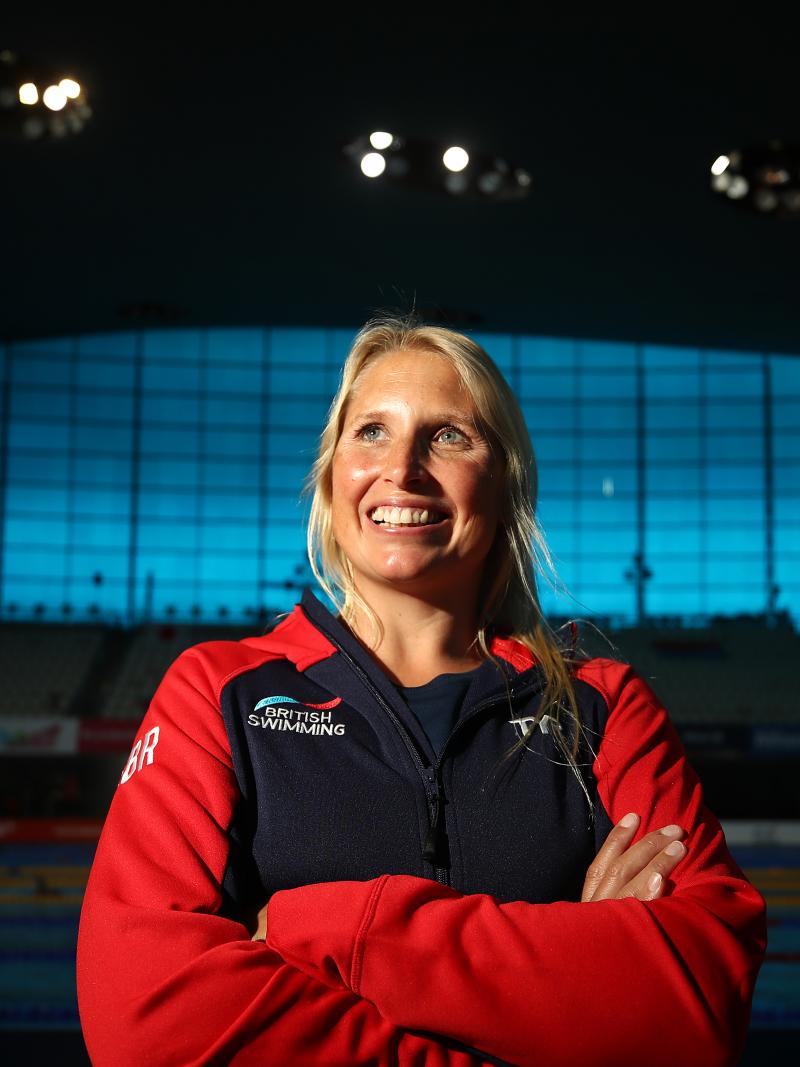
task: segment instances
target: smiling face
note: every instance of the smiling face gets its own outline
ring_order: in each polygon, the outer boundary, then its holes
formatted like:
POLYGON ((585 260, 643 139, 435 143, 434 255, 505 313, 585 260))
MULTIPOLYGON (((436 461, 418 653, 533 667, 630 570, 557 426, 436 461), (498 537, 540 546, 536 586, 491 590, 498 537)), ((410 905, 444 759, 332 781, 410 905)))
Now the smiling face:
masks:
POLYGON ((352 564, 356 587, 369 603, 371 592, 390 585, 422 597, 455 591, 468 604, 474 604, 485 560, 493 544, 501 511, 502 471, 478 420, 475 405, 449 360, 433 352, 413 350, 384 353, 367 366, 351 394, 333 461, 331 510, 334 539, 352 564))

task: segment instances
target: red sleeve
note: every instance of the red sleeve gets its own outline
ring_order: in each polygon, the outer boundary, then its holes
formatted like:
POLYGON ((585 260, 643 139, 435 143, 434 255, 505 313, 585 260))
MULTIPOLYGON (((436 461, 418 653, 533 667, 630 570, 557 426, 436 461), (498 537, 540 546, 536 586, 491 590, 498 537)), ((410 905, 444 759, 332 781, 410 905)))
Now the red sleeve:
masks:
POLYGON ((165 677, 144 720, 103 829, 84 900, 79 933, 77 978, 80 1014, 89 1053, 95 1067, 145 1062, 152 1067, 197 1067, 201 1064, 242 1067, 326 1067, 359 1065, 433 1067, 477 1067, 479 1060, 423 1036, 405 1033, 380 1015, 374 1005, 354 994, 296 969, 262 943, 253 943, 245 927, 218 914, 222 900, 221 885, 228 857, 228 827, 239 796, 214 682, 220 672, 208 672, 214 646, 206 653, 190 650, 178 659, 165 677))
POLYGON ((581 903, 500 903, 486 894, 463 895, 431 881, 395 874, 364 883, 328 883, 274 894, 268 906, 268 944, 309 975, 353 991, 375 1004, 382 1016, 397 1025, 445 1034, 523 1067, 573 1067, 577 1064, 614 1067, 715 1067, 737 1063, 747 1026, 754 983, 765 945, 764 902, 729 856, 719 823, 702 804, 700 785, 663 710, 649 687, 628 668, 610 661, 591 661, 580 674, 605 694, 611 715, 594 766, 602 802, 613 822, 631 810, 642 814, 641 834, 675 821, 687 831, 688 854, 677 867, 663 898, 649 903, 628 899, 581 903))

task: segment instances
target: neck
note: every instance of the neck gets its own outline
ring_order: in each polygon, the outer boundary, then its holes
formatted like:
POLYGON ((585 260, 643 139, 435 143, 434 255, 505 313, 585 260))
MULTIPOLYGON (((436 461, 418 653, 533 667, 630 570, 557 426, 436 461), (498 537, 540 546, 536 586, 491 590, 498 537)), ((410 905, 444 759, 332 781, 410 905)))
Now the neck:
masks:
POLYGON ((390 586, 377 592, 358 590, 380 621, 382 632, 361 612, 357 612, 349 627, 387 674, 398 684, 408 686, 421 685, 442 673, 456 673, 472 669, 484 659, 475 642, 477 631, 477 589, 471 598, 463 591, 424 599, 390 586))

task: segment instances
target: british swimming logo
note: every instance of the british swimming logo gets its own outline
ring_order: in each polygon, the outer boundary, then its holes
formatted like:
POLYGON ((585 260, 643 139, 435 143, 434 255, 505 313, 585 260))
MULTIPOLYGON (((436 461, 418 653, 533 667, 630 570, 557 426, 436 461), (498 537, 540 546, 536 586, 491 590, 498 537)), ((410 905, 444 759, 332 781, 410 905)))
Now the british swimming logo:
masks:
POLYGON ((342 698, 338 697, 320 704, 301 702, 291 697, 280 695, 275 695, 263 698, 257 702, 247 720, 250 726, 267 730, 324 736, 342 736, 345 732, 345 723, 334 722, 332 709, 336 707, 342 702, 342 698))

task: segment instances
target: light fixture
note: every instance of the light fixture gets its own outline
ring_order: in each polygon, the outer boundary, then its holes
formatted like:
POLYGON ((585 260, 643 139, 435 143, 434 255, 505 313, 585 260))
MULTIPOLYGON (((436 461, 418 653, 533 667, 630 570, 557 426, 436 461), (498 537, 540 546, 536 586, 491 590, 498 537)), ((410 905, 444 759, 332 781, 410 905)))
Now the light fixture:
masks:
POLYGON ((765 145, 734 150, 718 156, 710 166, 710 185, 713 192, 758 214, 785 217, 800 217, 800 144, 773 141, 765 145))
POLYGON ((71 78, 62 78, 58 85, 69 99, 77 99, 81 93, 81 87, 78 82, 71 78))
POLYGON ((530 171, 488 152, 483 152, 473 146, 470 151, 458 145, 443 148, 441 143, 428 138, 406 137, 380 130, 362 135, 343 147, 343 153, 363 176, 373 178, 383 175, 381 186, 387 183, 410 190, 440 193, 461 199, 503 201, 516 201, 528 197, 533 190, 533 180, 530 171))
POLYGON ((18 95, 20 103, 29 106, 35 105, 39 99, 39 94, 36 85, 32 82, 26 82, 19 86, 18 95))
POLYGON ((730 164, 730 158, 726 155, 719 155, 711 166, 711 174, 717 176, 723 174, 730 164))
POLYGON ((47 139, 63 139, 82 130, 92 115, 85 88, 72 72, 54 69, 50 64, 19 56, 9 49, 0 51, 0 138, 28 141, 47 139))
POLYGON ((50 85, 44 91, 42 95, 42 100, 46 107, 52 111, 60 111, 66 106, 68 98, 66 92, 58 85, 50 85))
POLYGON ((384 131, 376 131, 369 135, 370 144, 375 150, 380 151, 386 150, 392 145, 394 138, 392 134, 384 131))
POLYGON ((364 175, 368 177, 373 178, 380 176, 386 169, 386 160, 379 152, 371 152, 365 154, 362 158, 360 164, 361 170, 364 175))
POLYGON ((452 146, 445 151, 442 157, 442 161, 444 165, 449 171, 456 172, 462 171, 469 165, 469 155, 466 150, 458 146, 452 146))

